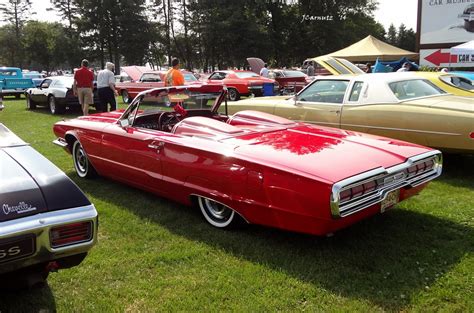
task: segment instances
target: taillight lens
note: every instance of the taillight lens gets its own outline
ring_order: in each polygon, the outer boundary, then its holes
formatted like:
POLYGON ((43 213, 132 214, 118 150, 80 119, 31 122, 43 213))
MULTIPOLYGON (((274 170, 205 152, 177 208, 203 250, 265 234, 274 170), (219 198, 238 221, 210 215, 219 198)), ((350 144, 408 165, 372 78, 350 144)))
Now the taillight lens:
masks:
POLYGON ((474 139, 474 132, 471 132, 470 135, 469 135, 471 139, 474 139))
POLYGON ((86 222, 74 223, 51 228, 50 233, 50 239, 51 247, 56 248, 75 244, 92 240, 92 222, 88 221, 86 222))

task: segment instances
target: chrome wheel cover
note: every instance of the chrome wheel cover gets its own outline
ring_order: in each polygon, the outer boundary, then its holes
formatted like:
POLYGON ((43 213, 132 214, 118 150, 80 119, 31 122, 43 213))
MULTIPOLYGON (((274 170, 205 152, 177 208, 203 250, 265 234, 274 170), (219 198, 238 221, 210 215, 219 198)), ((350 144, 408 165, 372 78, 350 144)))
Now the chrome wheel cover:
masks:
POLYGON ((226 227, 231 224, 234 219, 235 212, 228 207, 222 204, 207 198, 199 197, 198 199, 199 205, 204 216, 207 221, 212 225, 216 227, 222 228, 226 227))

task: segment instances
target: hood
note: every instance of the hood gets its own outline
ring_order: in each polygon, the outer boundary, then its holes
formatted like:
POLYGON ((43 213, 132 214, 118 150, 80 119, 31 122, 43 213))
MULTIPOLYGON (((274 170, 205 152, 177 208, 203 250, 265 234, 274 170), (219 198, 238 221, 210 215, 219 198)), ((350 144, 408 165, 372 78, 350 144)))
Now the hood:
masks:
POLYGON ((254 57, 250 57, 246 59, 252 71, 258 74, 260 74, 261 69, 263 68, 265 63, 262 59, 254 57))
POLYGON ((317 177, 329 183, 334 183, 349 177, 380 167, 387 168, 405 162, 407 158, 432 150, 428 148, 405 142, 387 138, 330 128, 303 124, 287 129, 270 132, 245 135, 237 138, 229 139, 231 143, 234 139, 236 146, 235 153, 243 157, 277 168, 309 177, 317 177))
POLYGON ((44 212, 90 205, 90 203, 82 192, 65 174, 35 150, 29 146, 25 145, 0 149, 0 164, 2 164, 2 170, 0 174, 1 187, 0 192, 0 222, 24 217, 44 212))
POLYGON ((322 56, 311 59, 311 60, 317 63, 321 67, 322 67, 334 75, 357 74, 364 74, 364 72, 354 64, 351 62, 341 58, 337 58, 328 56, 322 56))
POLYGON ((452 95, 447 95, 443 96, 439 96, 423 98, 419 100, 417 99, 410 101, 406 101, 406 103, 420 104, 425 106, 428 105, 429 107, 447 110, 463 112, 474 113, 474 102, 473 98, 469 97, 456 96, 452 95))

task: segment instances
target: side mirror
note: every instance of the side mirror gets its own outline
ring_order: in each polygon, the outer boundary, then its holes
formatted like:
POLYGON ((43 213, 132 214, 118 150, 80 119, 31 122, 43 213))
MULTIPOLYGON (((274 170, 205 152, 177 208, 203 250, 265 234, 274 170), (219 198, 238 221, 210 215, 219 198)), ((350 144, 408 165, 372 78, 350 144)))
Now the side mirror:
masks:
POLYGON ((128 118, 123 119, 119 120, 119 123, 122 128, 128 127, 129 125, 129 123, 128 118))

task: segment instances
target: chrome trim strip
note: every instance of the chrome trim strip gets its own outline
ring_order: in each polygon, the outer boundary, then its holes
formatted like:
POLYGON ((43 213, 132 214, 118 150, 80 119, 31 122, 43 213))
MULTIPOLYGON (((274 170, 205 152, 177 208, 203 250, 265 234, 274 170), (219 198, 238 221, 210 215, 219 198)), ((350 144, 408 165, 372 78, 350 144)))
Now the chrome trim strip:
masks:
POLYGON ((330 201, 331 211, 333 218, 338 218, 345 217, 360 211, 370 206, 378 203, 384 200, 389 192, 407 186, 411 188, 427 182, 441 175, 442 169, 442 157, 441 152, 434 150, 429 152, 408 158, 406 162, 386 169, 381 167, 343 180, 334 184, 332 190, 330 201), (396 180, 386 185, 384 185, 379 189, 364 195, 359 198, 352 199, 348 202, 341 205, 340 200, 340 192, 344 189, 350 188, 355 184, 360 185, 367 182, 376 180, 393 174, 402 172, 406 170, 410 167, 418 163, 428 159, 433 159, 434 163, 434 167, 430 170, 424 173, 410 177, 404 177, 403 180, 396 180))
POLYGON ((10 238, 28 234, 33 234, 36 238, 36 250, 34 254, 26 258, 9 262, 3 263, 0 269, 0 274, 31 265, 68 256, 88 252, 97 241, 98 214, 93 204, 86 206, 43 213, 0 223, 0 239, 10 238), (90 221, 92 224, 92 239, 86 242, 55 248, 51 248, 50 237, 50 230, 54 227, 84 221, 90 221))
MULTIPOLYGON (((407 129, 397 128, 383 127, 366 125, 348 124, 341 124, 341 128, 345 129, 347 127, 357 127, 364 128, 377 129, 390 130, 407 132, 424 133, 428 134, 445 135, 456 136, 460 136, 463 134, 455 133, 451 133, 441 132, 431 131, 407 129)), ((320 124, 324 124, 322 123, 317 123, 320 124)))

